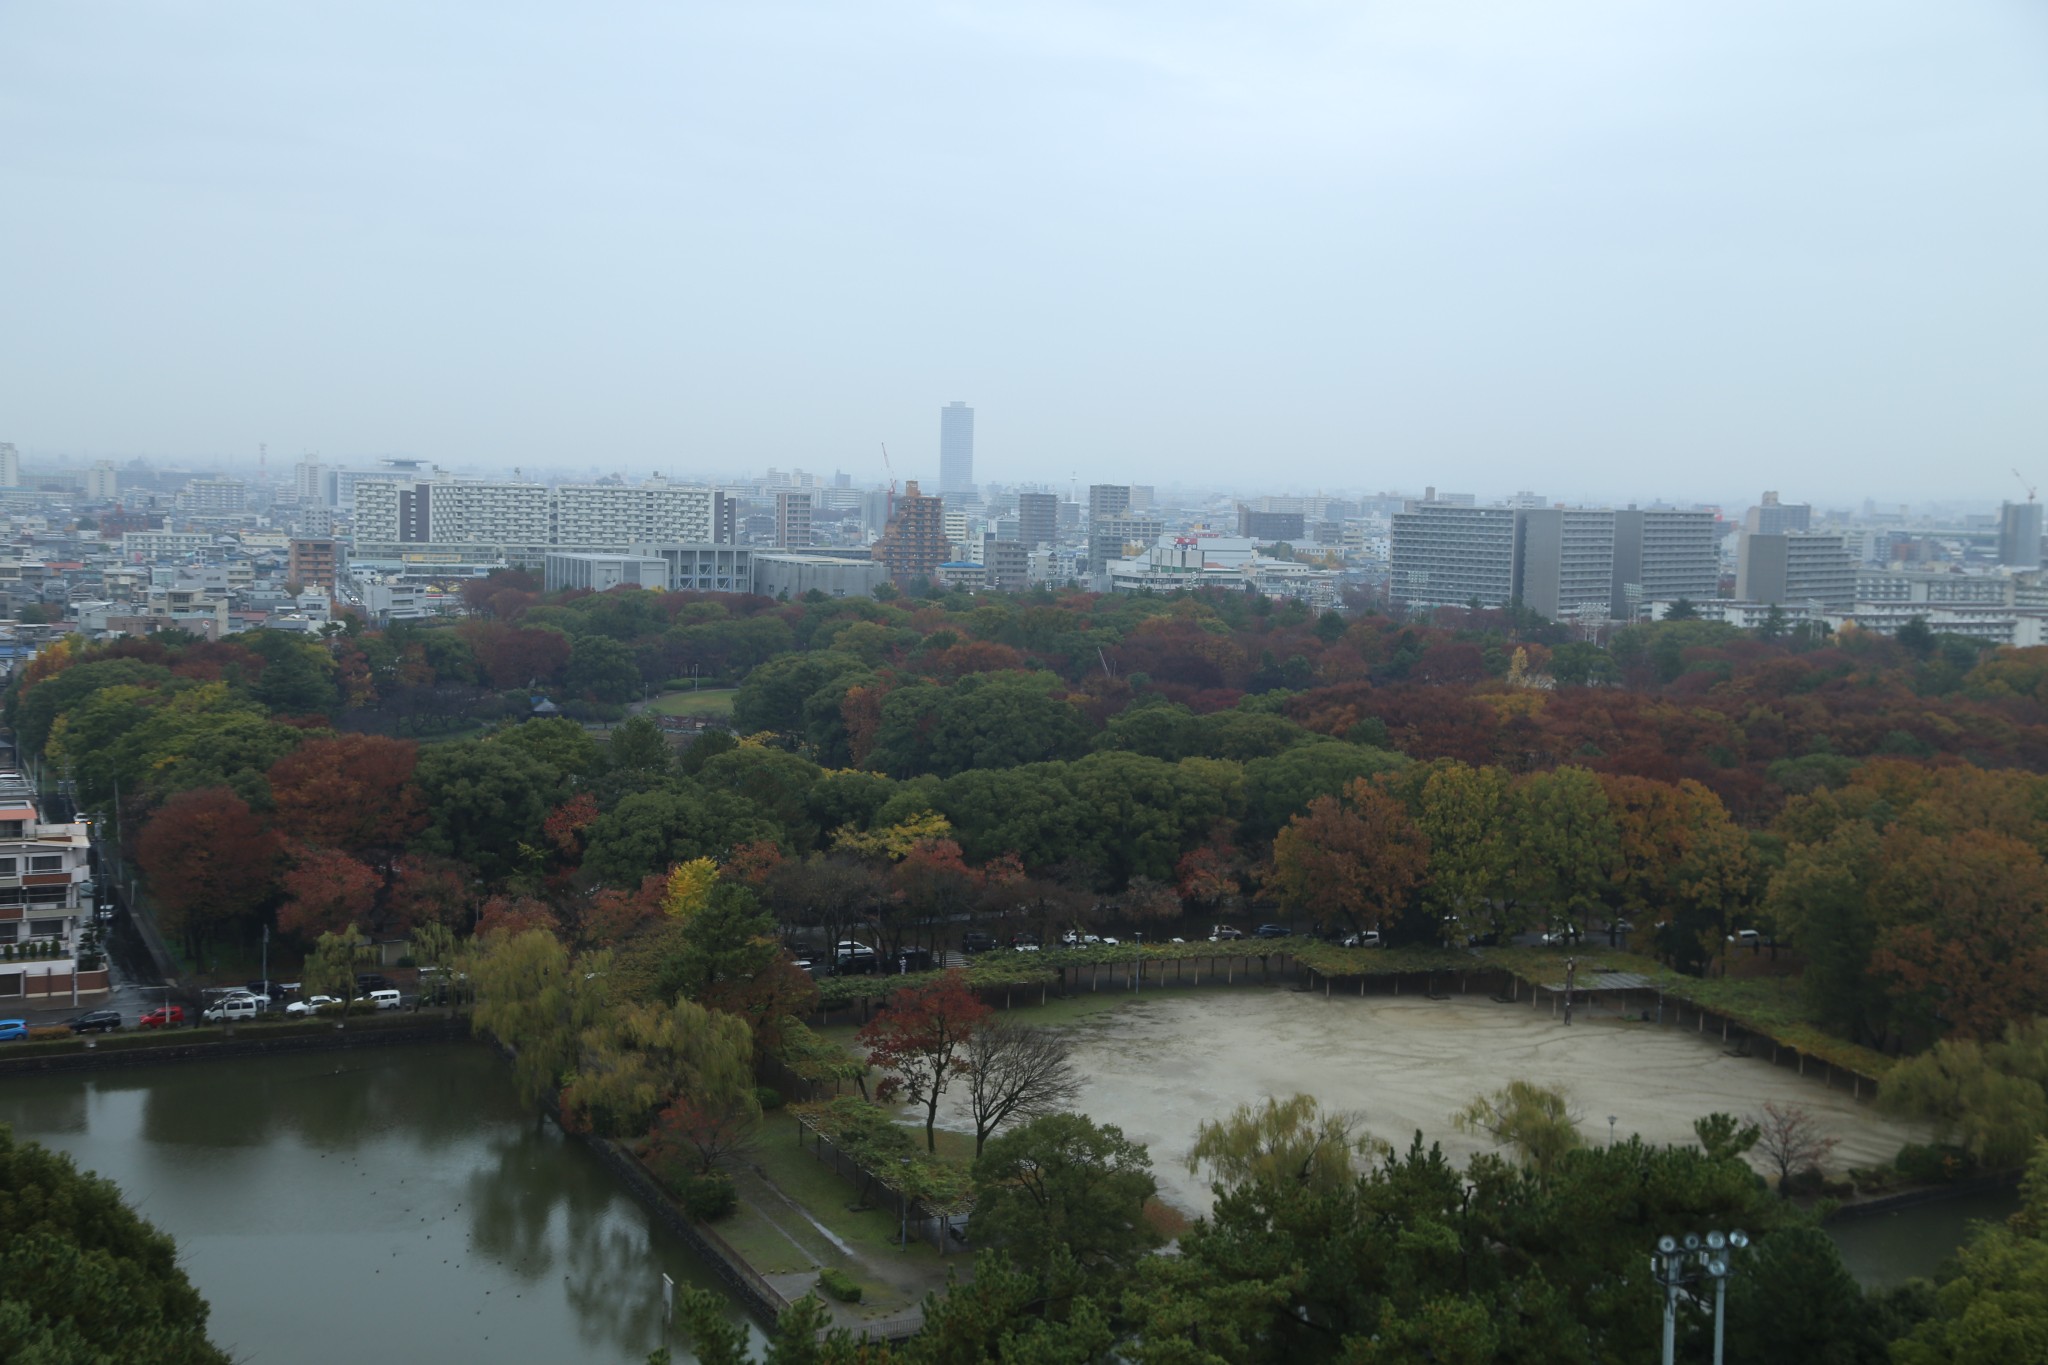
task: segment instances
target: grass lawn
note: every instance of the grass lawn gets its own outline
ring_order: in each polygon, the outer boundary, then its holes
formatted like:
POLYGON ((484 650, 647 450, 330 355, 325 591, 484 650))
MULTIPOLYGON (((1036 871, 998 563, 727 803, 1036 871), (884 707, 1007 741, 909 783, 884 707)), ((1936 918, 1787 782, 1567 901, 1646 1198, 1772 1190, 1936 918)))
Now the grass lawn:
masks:
POLYGON ((702 689, 700 690, 665 693, 647 705, 646 710, 654 714, 672 716, 688 716, 729 715, 736 690, 730 689, 720 690, 702 689))
MULTIPOLYGON (((857 1212, 849 1209, 857 1194, 856 1184, 813 1156, 807 1146, 798 1144, 795 1120, 784 1117, 769 1123, 750 1158, 785 1193, 846 1244, 865 1256, 877 1259, 891 1257, 937 1265, 941 1254, 929 1243, 913 1238, 908 1249, 897 1246, 900 1224, 892 1194, 877 1189, 874 1206, 857 1212)), ((971 1156, 972 1137, 964 1137, 967 1155, 971 1156)), ((950 1144, 942 1133, 942 1151, 950 1144)))

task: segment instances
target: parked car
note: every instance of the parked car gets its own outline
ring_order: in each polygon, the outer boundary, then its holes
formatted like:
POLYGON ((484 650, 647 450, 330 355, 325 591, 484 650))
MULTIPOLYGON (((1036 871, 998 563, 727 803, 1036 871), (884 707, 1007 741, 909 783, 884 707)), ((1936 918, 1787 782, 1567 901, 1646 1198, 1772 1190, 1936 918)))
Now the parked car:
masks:
POLYGON ((1756 948, 1768 942, 1765 937, 1758 929, 1740 929, 1734 934, 1728 936, 1728 941, 1742 947, 1756 948))
POLYGON ((247 1000, 255 1002, 259 1011, 268 1010, 273 1002, 268 995, 256 993, 240 988, 233 988, 224 992, 220 998, 224 1000, 247 1000))
POLYGON ((372 992, 393 988, 393 983, 384 975, 377 973, 361 973, 356 976, 357 991, 361 994, 366 995, 372 992))
POLYGON ((353 1001, 353 1005, 380 1010, 396 1010, 402 1008, 404 998, 397 989, 380 989, 371 991, 353 1001))
POLYGON ((993 951, 998 947, 998 941, 991 935, 983 932, 971 931, 963 934, 961 942, 962 951, 971 954, 993 951))
POLYGON ((222 998, 204 1010, 201 1017, 203 1022, 216 1023, 251 1022, 259 1017, 261 1010, 255 999, 248 996, 232 996, 222 998))
POLYGON ((154 1029, 182 1026, 186 1020, 185 1013, 181 1006, 171 1005, 163 1005, 144 1014, 137 1020, 137 1027, 143 1029, 154 1029))
POLYGON ((260 980, 246 982, 245 989, 247 993, 267 1000, 274 1000, 290 993, 290 988, 281 983, 260 980))
POLYGON ((0 1019, 0 1041, 25 1040, 29 1037, 29 1027, 26 1020, 17 1019, 0 1019))
POLYGON ((306 999, 292 1002, 285 1007, 285 1014, 290 1018, 302 1018, 316 1014, 328 1006, 338 1006, 343 1002, 335 997, 324 995, 316 995, 306 999))
POLYGON ((1040 950, 1038 934, 1028 931, 1020 931, 1012 936, 1010 945, 1013 950, 1035 952, 1040 950))
POLYGON ((65 1022, 75 1035, 91 1032, 102 1033, 120 1029, 123 1025, 120 1013, 112 1010, 97 1010, 84 1013, 65 1022))
POLYGON ((1209 937, 1209 941, 1214 942, 1234 941, 1242 939, 1244 935, 1242 931, 1227 925, 1215 925, 1209 937))
POLYGON ((863 957, 870 958, 875 957, 875 950, 870 946, 856 940, 841 940, 835 946, 835 960, 843 964, 846 960, 863 957))
POLYGON ((1100 945, 1117 946, 1121 941, 1114 937, 1101 936, 1077 930, 1069 930, 1061 936, 1061 944, 1071 947, 1077 946, 1100 945))
POLYGON ((1351 934, 1342 939, 1342 946, 1348 948, 1378 948, 1383 946, 1381 934, 1377 931, 1365 931, 1351 934))
POLYGON ((1261 939, 1274 939, 1292 936, 1293 931, 1289 927, 1279 924, 1269 923, 1258 926, 1254 932, 1254 936, 1261 939))

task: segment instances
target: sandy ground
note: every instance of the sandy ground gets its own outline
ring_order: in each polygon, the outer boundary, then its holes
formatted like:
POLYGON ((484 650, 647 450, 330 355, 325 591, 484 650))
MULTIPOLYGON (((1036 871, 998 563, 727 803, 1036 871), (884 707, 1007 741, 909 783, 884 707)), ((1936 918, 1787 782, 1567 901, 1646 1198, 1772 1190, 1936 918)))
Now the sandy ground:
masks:
MULTIPOLYGON (((1213 1202, 1206 1185, 1188 1172, 1184 1158, 1198 1125, 1245 1102, 1306 1091, 1329 1107, 1358 1110, 1370 1132, 1404 1149, 1418 1128, 1458 1163, 1486 1145, 1453 1129, 1449 1116, 1476 1095, 1520 1078, 1568 1089, 1588 1142, 1606 1142, 1610 1114, 1621 1138, 1636 1132, 1655 1143, 1691 1142, 1694 1118, 1718 1110, 1748 1115, 1768 1100, 1803 1105, 1839 1143, 1829 1168, 1877 1164, 1925 1133, 1882 1117, 1865 1101, 1762 1059, 1731 1057, 1716 1036, 1619 1020, 1610 1009, 1568 1027, 1545 1011, 1496 1003, 1485 997, 1333 997, 1280 989, 1166 992, 1072 1026, 1078 1064, 1089 1080, 1074 1107, 1149 1146, 1164 1198, 1192 1214, 1207 1212, 1213 1202)), ((946 1124, 967 1128, 957 1107, 946 1124)))

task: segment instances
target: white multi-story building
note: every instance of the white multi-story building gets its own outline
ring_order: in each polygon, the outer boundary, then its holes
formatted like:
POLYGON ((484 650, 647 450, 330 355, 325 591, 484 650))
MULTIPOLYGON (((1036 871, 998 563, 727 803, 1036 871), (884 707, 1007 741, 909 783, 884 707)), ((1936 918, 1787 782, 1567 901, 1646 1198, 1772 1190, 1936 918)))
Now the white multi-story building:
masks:
POLYGON ((733 538, 735 501, 718 489, 653 482, 641 485, 568 485, 552 489, 537 483, 436 480, 423 482, 360 482, 355 485, 355 557, 372 561, 447 558, 466 561, 496 555, 510 562, 541 567, 549 550, 622 553, 634 545, 652 543, 727 543, 733 538))
POLYGON ((247 510, 246 486, 243 481, 232 479, 196 479, 188 481, 177 500, 180 507, 196 516, 227 516, 240 515, 247 510))
POLYGON ((213 549, 217 537, 211 532, 140 531, 123 533, 121 540, 121 548, 124 558, 148 560, 184 557, 213 549))
POLYGON ((1390 540, 1390 590, 1395 602, 1411 607, 1464 606, 1474 602, 1487 609, 1505 606, 1513 599, 1515 580, 1516 512, 1507 508, 1483 508, 1439 501, 1423 502, 1393 516, 1390 540))
POLYGON ((118 474, 115 466, 109 461, 99 461, 89 468, 85 476, 85 495, 88 502, 103 502, 116 500, 118 496, 118 474))
POLYGON ((0 945, 49 944, 48 955, 20 956, 0 963, 0 1013, 24 1006, 45 1007, 103 996, 109 988, 104 964, 94 971, 78 971, 79 939, 95 900, 90 868, 90 826, 86 821, 46 822, 41 819, 33 789, 18 773, 0 773, 0 945))

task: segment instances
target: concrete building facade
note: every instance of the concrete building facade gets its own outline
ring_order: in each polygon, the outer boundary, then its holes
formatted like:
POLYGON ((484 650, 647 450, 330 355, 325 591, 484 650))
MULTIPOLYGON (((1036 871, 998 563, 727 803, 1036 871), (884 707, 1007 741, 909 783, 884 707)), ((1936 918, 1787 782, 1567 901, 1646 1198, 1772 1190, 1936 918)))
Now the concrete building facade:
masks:
POLYGON ((289 543, 286 578, 305 587, 317 587, 331 593, 337 585, 341 561, 338 542, 331 538, 295 538, 289 543))
POLYGON ((1017 540, 1028 551, 1056 543, 1058 539, 1058 496, 1050 493, 1020 493, 1017 498, 1017 540))
POLYGON ((1825 609, 1846 609, 1854 604, 1857 581, 1856 565, 1843 535, 1819 533, 1744 533, 1740 546, 1735 599, 1771 604, 1816 603, 1825 609))
POLYGON ((872 547, 872 558, 886 566, 890 577, 900 583, 915 578, 930 578, 940 564, 951 558, 945 530, 943 501, 938 497, 922 495, 918 480, 908 482, 883 535, 872 547))
POLYGON ((2018 569, 2037 569, 2042 567, 2043 505, 2031 500, 2024 503, 2007 502, 2002 505, 1998 543, 1998 561, 2002 566, 2018 569))
POLYGON ((974 464, 974 409, 956 400, 940 409, 940 495, 946 498, 968 498, 975 493, 974 464))
POLYGON ((1644 604, 1652 601, 1701 600, 1718 596, 1720 585, 1719 532, 1713 512, 1626 508, 1615 510, 1613 569, 1610 612, 1615 620, 1636 620, 1644 604))
POLYGON ((784 489, 776 492, 776 519, 775 544, 782 548, 803 548, 813 544, 812 523, 813 497, 809 491, 784 489))
POLYGON ((1524 606, 1551 620, 1564 620, 1593 612, 1605 619, 1612 598, 1614 575, 1615 513, 1609 508, 1552 508, 1516 510, 1515 594, 1524 606))
POLYGON ((1412 608, 1463 606, 1475 601, 1484 608, 1507 606, 1515 592, 1516 513, 1506 508, 1486 508, 1425 501, 1393 515, 1390 539, 1390 592, 1395 603, 1412 608))

